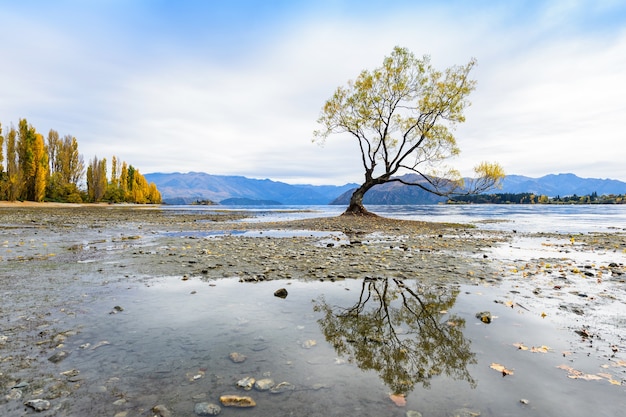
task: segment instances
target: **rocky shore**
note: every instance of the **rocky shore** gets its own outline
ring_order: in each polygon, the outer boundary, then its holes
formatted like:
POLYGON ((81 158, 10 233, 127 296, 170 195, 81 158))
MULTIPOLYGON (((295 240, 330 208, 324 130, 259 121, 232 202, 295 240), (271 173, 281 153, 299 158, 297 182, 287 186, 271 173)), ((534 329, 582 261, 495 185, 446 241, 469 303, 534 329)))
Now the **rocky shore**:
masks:
MULTIPOLYGON (((555 251, 542 257, 511 259, 498 255, 505 248, 515 246, 520 236, 513 232, 488 232, 457 224, 440 224, 377 218, 335 217, 282 222, 247 221, 248 213, 216 210, 187 212, 149 207, 119 206, 57 206, 8 204, 0 208, 0 291, 2 298, 0 311, 0 414, 18 416, 36 412, 46 415, 64 415, 72 410, 73 393, 80 387, 81 379, 75 373, 59 374, 55 365, 73 352, 63 350, 66 341, 81 332, 81 306, 86 298, 108 294, 120 287, 149 283, 152 278, 168 276, 209 281, 235 277, 241 281, 298 280, 318 280, 331 281, 368 278, 392 278, 449 284, 499 285, 514 282, 519 294, 529 294, 520 304, 538 313, 572 320, 572 331, 580 331, 583 338, 608 340, 599 354, 620 355, 626 348, 625 317, 602 310, 609 303, 626 303, 625 233, 622 229, 611 233, 568 236, 536 235, 524 237, 555 251), (583 324, 575 320, 582 316, 590 319, 583 324), (605 255, 601 262, 594 261, 598 254, 605 255)), ((166 406, 154 404, 157 409, 156 414, 167 415, 166 406)), ((623 373, 613 378, 621 384, 626 377, 623 373)))

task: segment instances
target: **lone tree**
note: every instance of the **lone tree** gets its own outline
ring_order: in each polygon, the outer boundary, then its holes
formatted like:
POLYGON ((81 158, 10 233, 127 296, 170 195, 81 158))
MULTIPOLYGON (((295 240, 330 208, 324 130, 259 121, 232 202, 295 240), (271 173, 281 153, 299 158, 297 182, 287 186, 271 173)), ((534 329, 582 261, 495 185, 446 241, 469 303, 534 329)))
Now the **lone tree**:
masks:
POLYGON ((382 66, 371 71, 363 70, 355 81, 349 81, 346 87, 338 87, 330 99, 324 104, 321 115, 317 121, 323 128, 314 132, 314 141, 323 143, 332 134, 347 134, 357 139, 365 172, 365 180, 353 193, 348 207, 344 214, 366 215, 370 214, 363 205, 363 197, 368 190, 377 185, 393 181, 419 187, 426 191, 442 196, 480 193, 497 186, 505 174, 500 164, 483 162, 474 168, 477 177, 465 182, 459 172, 443 165, 443 161, 460 153, 453 133, 454 127, 465 120, 463 111, 471 103, 466 99, 477 83, 467 77, 477 62, 473 59, 464 66, 453 66, 440 73, 432 67, 428 56, 418 59, 407 48, 395 47, 390 56, 385 57, 382 66), (394 175, 404 173, 417 173, 419 180, 410 182, 394 175))

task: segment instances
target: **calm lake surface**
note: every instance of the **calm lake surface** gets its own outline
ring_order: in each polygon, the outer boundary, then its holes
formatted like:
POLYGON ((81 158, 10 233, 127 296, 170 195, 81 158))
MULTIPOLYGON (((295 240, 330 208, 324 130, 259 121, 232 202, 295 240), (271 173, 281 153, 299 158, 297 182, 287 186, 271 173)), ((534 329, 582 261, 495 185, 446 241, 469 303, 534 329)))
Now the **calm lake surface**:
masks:
MULTIPOLYGON (((626 410, 626 363, 621 353, 612 356, 608 344, 599 339, 596 344, 584 342, 558 319, 547 319, 522 308, 511 308, 505 302, 512 300, 522 304, 532 297, 531 290, 506 280, 497 286, 443 285, 385 278, 325 282, 279 281, 240 283, 236 277, 208 282, 196 277, 183 281, 178 277, 150 277, 144 285, 120 286, 113 298, 86 297, 79 335, 71 339, 73 353, 62 365, 80 369, 84 384, 77 409, 88 415, 113 415, 131 409, 131 415, 148 415, 155 404, 166 404, 175 416, 194 416, 194 404, 204 402, 218 403, 222 394, 250 395, 258 405, 252 409, 222 408, 222 416, 406 416, 411 410, 426 417, 468 416, 619 416, 626 410), (280 392, 245 390, 236 384, 247 377, 287 383, 280 392), (568 379, 568 366, 586 375, 605 373, 599 380, 568 379), (496 318, 488 325, 475 316, 480 311, 490 311, 496 318), (407 405, 397 406, 389 395, 402 394, 407 405), (289 295, 284 299, 273 296, 278 288, 285 288, 289 295), (246 360, 234 363, 229 356, 236 353, 246 360), (118 392, 121 402, 114 404, 110 394, 118 392), (115 304, 124 308, 116 314, 109 314, 115 304), (507 374, 493 365, 505 365, 507 374)), ((626 228, 626 206, 426 206, 368 207, 378 214, 406 219, 477 224, 478 228, 527 232, 606 232, 626 228)), ((284 207, 245 207, 256 214, 255 222, 338 215, 342 206, 284 207)), ((626 324, 626 309, 622 301, 606 305, 626 324)), ((169 207, 165 209, 208 211, 225 208, 169 207)), ((625 254, 615 254, 612 260, 626 263, 625 254)), ((524 249, 543 250, 538 242, 524 249)))
MULTIPOLYGON (((527 232, 583 233, 592 232, 604 232, 617 229, 626 230, 626 205, 487 205, 410 205, 388 206, 367 206, 368 210, 383 216, 409 220, 437 222, 451 222, 473 224, 482 229, 527 232)), ((256 215, 254 221, 263 222, 340 215, 346 207, 339 206, 172 206, 168 206, 166 210, 192 210, 203 211, 226 210, 246 210, 256 215)))

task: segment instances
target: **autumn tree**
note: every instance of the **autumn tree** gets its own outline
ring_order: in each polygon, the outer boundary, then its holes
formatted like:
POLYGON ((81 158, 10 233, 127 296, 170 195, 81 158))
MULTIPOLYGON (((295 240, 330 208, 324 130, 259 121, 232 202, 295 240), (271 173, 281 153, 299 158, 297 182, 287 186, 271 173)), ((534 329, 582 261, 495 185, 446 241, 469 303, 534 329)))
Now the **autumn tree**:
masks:
POLYGON ((17 148, 19 160, 19 169, 23 186, 20 197, 26 200, 33 201, 44 201, 46 184, 49 172, 48 167, 48 155, 42 134, 37 133, 34 127, 28 123, 26 119, 21 119, 18 126, 18 141, 17 148))
POLYGON ((8 182, 6 173, 4 169, 4 153, 5 139, 3 134, 2 126, 0 122, 0 199, 6 199, 6 194, 7 184, 8 182))
POLYGON ((101 202, 107 189, 106 164, 106 158, 100 159, 95 155, 93 159, 89 164, 87 170, 87 190, 90 201, 95 202, 101 202))
POLYGON ((505 175, 499 164, 482 162, 474 170, 478 177, 466 182, 457 170, 444 166, 444 161, 460 153, 452 131, 456 125, 465 121, 464 110, 469 104, 468 97, 475 87, 475 83, 468 75, 477 62, 473 59, 463 66, 453 66, 441 72, 432 67, 428 56, 418 59, 407 48, 395 47, 390 56, 384 58, 382 66, 371 71, 363 70, 354 81, 349 81, 345 87, 339 87, 323 107, 318 122, 322 128, 314 132, 314 141, 322 143, 333 133, 355 138, 359 147, 362 165, 364 169, 364 181, 353 193, 345 214, 370 214, 363 205, 363 198, 366 192, 377 185, 393 181, 422 188, 426 191, 442 196, 479 193, 496 186, 505 175), (415 173, 419 179, 410 181, 395 175, 405 173, 415 173))
POLYGON ((48 155, 51 174, 47 189, 47 197, 55 201, 62 201, 79 203, 82 200, 80 196, 79 183, 83 177, 85 170, 83 158, 78 149, 78 143, 75 137, 66 134, 62 139, 55 130, 50 130, 47 140, 48 155))
POLYGON ((21 194, 22 184, 20 180, 20 173, 17 158, 17 132, 13 125, 11 126, 8 131, 6 139, 7 143, 6 147, 7 151, 6 156, 6 177, 7 181, 6 188, 6 198, 10 201, 15 201, 19 196, 21 194))

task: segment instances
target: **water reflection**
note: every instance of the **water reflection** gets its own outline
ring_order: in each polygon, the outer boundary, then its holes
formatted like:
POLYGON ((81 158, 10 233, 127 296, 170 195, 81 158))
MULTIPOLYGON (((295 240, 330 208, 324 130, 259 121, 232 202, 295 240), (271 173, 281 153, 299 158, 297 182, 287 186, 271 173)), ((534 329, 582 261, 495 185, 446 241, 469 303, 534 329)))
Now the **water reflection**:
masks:
POLYGON ((324 315, 318 321, 323 334, 339 355, 356 364, 361 370, 374 370, 394 394, 408 394, 418 383, 428 389, 432 376, 443 375, 468 382, 473 389, 477 385, 467 369, 468 365, 476 363, 475 355, 470 348, 470 341, 465 338, 462 331, 465 326, 465 320, 457 315, 446 313, 455 303, 459 289, 442 286, 424 286, 417 282, 411 282, 412 288, 400 280, 385 278, 372 279, 366 278, 362 283, 359 297, 354 305, 347 307, 329 305, 323 296, 314 301, 314 309, 324 315))

